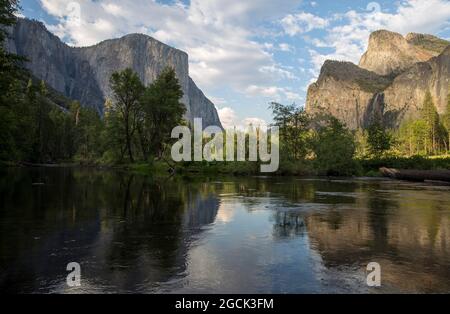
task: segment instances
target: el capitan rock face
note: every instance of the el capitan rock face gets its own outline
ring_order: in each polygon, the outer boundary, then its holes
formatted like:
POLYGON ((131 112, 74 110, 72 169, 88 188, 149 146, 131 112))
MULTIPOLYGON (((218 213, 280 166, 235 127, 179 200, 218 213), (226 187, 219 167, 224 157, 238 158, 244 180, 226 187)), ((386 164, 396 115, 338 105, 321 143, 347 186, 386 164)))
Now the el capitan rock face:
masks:
POLYGON ((382 117, 387 127, 397 128, 403 120, 418 117, 421 109, 426 91, 430 91, 439 113, 444 113, 450 81, 450 51, 449 42, 430 35, 415 34, 411 33, 404 37, 400 34, 384 31, 376 31, 371 35, 368 50, 361 59, 359 66, 348 62, 326 61, 321 71, 318 81, 309 87, 306 105, 307 111, 311 113, 322 111, 329 113, 346 123, 349 128, 354 129, 367 127, 371 122, 375 114, 382 117))
POLYGON ((186 118, 191 121, 195 118, 203 118, 204 126, 213 125, 222 126, 213 103, 204 95, 189 76, 188 56, 185 52, 171 47, 143 34, 131 34, 118 39, 107 40, 90 47, 75 48, 67 45, 54 35, 49 32, 42 23, 26 19, 18 19, 17 24, 11 29, 11 37, 6 45, 10 51, 27 57, 29 61, 25 65, 36 77, 43 80, 53 88, 71 99, 78 100, 84 105, 94 107, 97 111, 102 112, 105 100, 111 97, 111 90, 109 86, 109 79, 113 72, 129 68, 133 69, 139 76, 143 83, 147 85, 154 81, 166 66, 174 68, 183 91, 184 95, 181 101, 187 106, 186 118))

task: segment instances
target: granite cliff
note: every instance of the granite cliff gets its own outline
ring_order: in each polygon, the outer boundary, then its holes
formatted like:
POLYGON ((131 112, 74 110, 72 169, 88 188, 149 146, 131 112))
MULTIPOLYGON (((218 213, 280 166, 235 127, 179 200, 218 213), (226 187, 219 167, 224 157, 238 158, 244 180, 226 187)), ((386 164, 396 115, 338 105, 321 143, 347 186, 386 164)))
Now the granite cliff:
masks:
POLYGON ((431 92, 437 109, 440 114, 444 113, 450 82, 450 42, 443 40, 431 35, 416 34, 412 33, 404 37, 397 33, 381 30, 371 34, 367 51, 362 57, 358 66, 349 62, 326 61, 323 66, 318 80, 309 87, 306 104, 307 112, 314 113, 321 111, 328 112, 347 124, 352 129, 368 127, 375 115, 382 117, 387 127, 397 128, 403 120, 418 117, 427 89, 431 92))
POLYGON ((8 51, 27 57, 29 61, 25 65, 34 76, 45 81, 50 87, 72 99, 80 101, 83 105, 93 107, 102 114, 105 100, 111 96, 109 81, 110 76, 116 71, 131 67, 139 76, 145 85, 150 84, 167 65, 174 68, 184 93, 182 100, 186 107, 186 119, 192 121, 196 117, 203 118, 204 126, 213 125, 222 126, 214 105, 203 93, 189 76, 188 55, 184 52, 164 44, 146 35, 140 34, 130 34, 118 39, 107 40, 90 47, 71 47, 62 42, 58 37, 49 32, 42 23, 27 19, 18 19, 17 23, 11 30, 11 36, 7 43, 8 51))

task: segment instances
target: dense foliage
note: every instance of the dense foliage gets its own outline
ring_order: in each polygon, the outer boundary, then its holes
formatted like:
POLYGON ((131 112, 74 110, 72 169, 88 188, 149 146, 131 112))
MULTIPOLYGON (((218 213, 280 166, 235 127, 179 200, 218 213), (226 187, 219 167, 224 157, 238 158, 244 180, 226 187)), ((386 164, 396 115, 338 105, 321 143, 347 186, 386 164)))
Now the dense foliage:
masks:
POLYGON ((335 118, 326 114, 320 114, 313 116, 308 115, 303 108, 292 105, 287 107, 277 103, 270 104, 274 117, 274 125, 280 127, 280 143, 281 173, 306 173, 311 172, 326 175, 351 175, 356 173, 357 168, 354 162, 354 158, 356 150, 356 146, 353 135, 344 125, 335 118), (303 170, 298 167, 309 168, 303 170))
POLYGON ((124 161, 135 162, 136 160, 151 161, 153 157, 162 158, 171 139, 170 137, 172 128, 183 123, 183 116, 185 112, 185 107, 179 100, 184 96, 173 68, 166 68, 150 86, 144 87, 135 73, 128 69, 113 74, 111 78, 111 85, 114 95, 114 100, 106 102, 105 111, 105 124, 107 148, 107 160, 112 161, 124 161))
POLYGON ((422 156, 432 156, 444 154, 448 154, 449 150, 450 132, 450 125, 449 121, 450 109, 450 105, 447 105, 446 112, 440 117, 435 106, 430 92, 427 92, 424 101, 420 117, 417 119, 408 120, 403 123, 398 131, 394 133, 397 143, 397 154, 407 156, 421 155, 422 156))

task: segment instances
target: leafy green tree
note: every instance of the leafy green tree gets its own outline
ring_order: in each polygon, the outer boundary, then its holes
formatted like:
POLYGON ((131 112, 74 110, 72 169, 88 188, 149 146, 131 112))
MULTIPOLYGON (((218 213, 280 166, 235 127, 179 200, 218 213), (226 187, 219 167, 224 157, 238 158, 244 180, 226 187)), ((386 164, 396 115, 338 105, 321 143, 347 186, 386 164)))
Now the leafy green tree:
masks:
POLYGON ((113 73, 110 80, 110 86, 114 95, 114 101, 111 109, 116 116, 120 117, 125 138, 125 144, 130 162, 134 162, 133 151, 133 139, 135 132, 136 132, 140 117, 140 108, 139 101, 142 95, 144 88, 137 74, 130 69, 126 69, 122 71, 113 73))
POLYGON ((316 167, 320 174, 331 175, 351 175, 355 173, 356 167, 354 159, 356 147, 352 133, 346 128, 344 124, 334 117, 330 116, 326 117, 321 116, 319 121, 315 121, 318 126, 313 139, 313 150, 316 156, 315 163, 316 167))
POLYGON ((123 130, 123 120, 120 113, 116 111, 111 100, 107 99, 105 103, 104 110, 104 129, 102 135, 102 141, 105 148, 104 156, 102 156, 104 161, 108 163, 121 162, 124 160, 124 156, 126 151, 126 141, 123 130))
POLYGON ((142 111, 140 122, 137 126, 138 130, 143 157, 147 160, 151 153, 161 158, 164 151, 165 145, 171 141, 171 131, 175 126, 180 125, 183 121, 183 116, 186 110, 185 105, 179 101, 183 96, 183 92, 180 85, 173 68, 165 68, 154 82, 146 88, 140 103, 142 111))
POLYGON ((391 136, 384 127, 379 121, 376 121, 370 125, 368 129, 368 136, 367 141, 369 148, 369 152, 374 156, 378 158, 382 156, 385 152, 390 150, 392 145, 392 138, 391 136))
POLYGON ((274 102, 272 102, 269 108, 272 110, 273 114, 274 125, 280 127, 280 148, 285 156, 285 153, 292 160, 300 160, 304 159, 308 151, 307 142, 309 135, 309 118, 304 108, 293 105, 287 106, 274 102))

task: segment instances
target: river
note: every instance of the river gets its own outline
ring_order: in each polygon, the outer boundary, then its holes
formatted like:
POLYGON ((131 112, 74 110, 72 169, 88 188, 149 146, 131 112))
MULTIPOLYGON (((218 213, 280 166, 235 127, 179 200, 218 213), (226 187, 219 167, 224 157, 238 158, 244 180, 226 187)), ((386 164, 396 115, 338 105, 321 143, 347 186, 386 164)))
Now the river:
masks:
POLYGON ((122 172, 67 168, 8 168, 0 170, 0 292, 15 293, 391 293, 435 293, 450 292, 450 186, 375 179, 345 179, 238 177, 209 178, 195 177, 153 178, 122 172), (78 262, 81 268, 81 287, 69 287, 66 282, 67 263, 78 262), (381 287, 369 287, 366 282, 367 266, 372 261, 381 266, 381 287))

